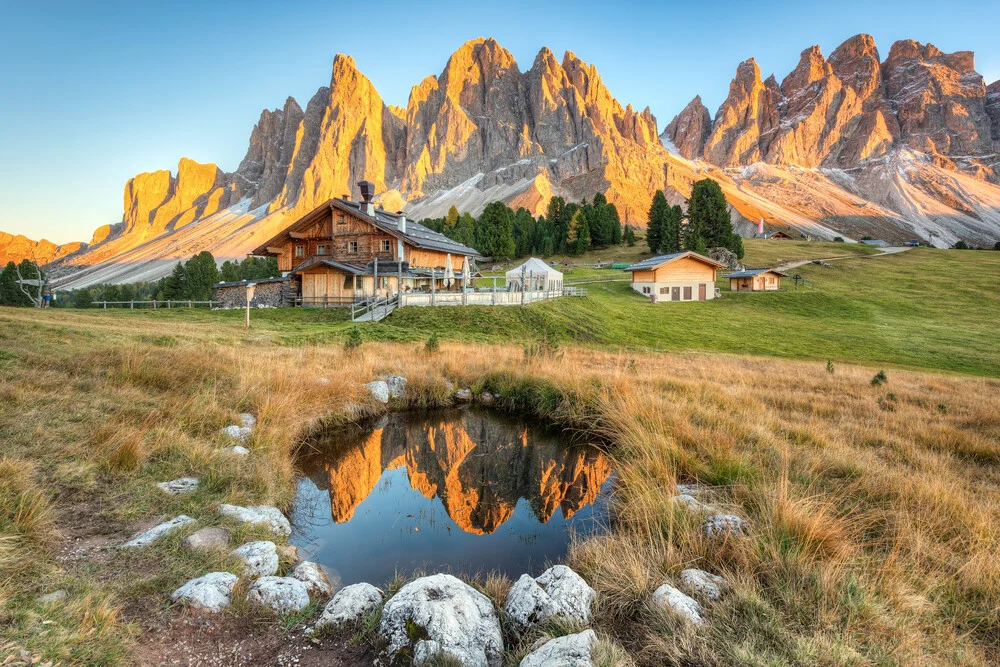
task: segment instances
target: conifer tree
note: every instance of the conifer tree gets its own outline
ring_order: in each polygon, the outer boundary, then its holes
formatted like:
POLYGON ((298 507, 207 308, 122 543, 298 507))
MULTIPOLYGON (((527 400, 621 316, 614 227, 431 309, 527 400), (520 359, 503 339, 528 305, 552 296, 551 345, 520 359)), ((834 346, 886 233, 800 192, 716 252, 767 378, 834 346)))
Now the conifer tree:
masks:
POLYGON ((669 205, 662 190, 657 190, 654 194, 648 216, 648 223, 646 239, 647 244, 651 252, 659 252, 662 244, 663 226, 669 209, 669 205))
POLYGON ((476 222, 475 229, 475 248, 485 256, 490 256, 498 260, 504 260, 514 258, 516 250, 513 233, 513 215, 511 211, 503 202, 495 201, 487 205, 482 214, 476 222))
POLYGON ((663 226, 662 232, 661 251, 665 253, 673 253, 681 250, 681 223, 683 215, 680 205, 670 206, 667 212, 663 226))

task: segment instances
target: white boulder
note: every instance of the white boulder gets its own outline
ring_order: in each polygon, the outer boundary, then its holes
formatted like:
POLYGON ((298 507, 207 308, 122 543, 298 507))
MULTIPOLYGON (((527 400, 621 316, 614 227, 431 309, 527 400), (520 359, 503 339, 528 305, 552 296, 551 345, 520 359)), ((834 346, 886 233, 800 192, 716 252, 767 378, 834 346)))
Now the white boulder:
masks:
POLYGON ((212 572, 203 576, 189 581, 171 594, 171 599, 175 602, 181 602, 205 611, 218 612, 229 605, 233 588, 239 577, 227 572, 212 572))
POLYGON ((470 402, 473 397, 472 391, 468 388, 460 388, 455 393, 455 399, 460 402, 470 402))
POLYGON ((256 580, 251 586, 246 597, 251 601, 266 607, 280 614, 286 614, 301 611, 309 605, 309 595, 305 584, 297 579, 289 577, 264 576, 256 580))
POLYGON ((407 383, 407 379, 405 377, 398 375, 394 375, 386 378, 386 382, 389 392, 390 399, 402 399, 404 396, 407 383))
POLYGON ((710 513, 716 510, 712 507, 703 503, 692 495, 684 494, 679 494, 671 498, 671 501, 675 504, 679 505, 692 512, 705 513, 710 513))
POLYGON ((679 576, 679 585, 683 591, 690 595, 713 601, 719 600, 728 585, 724 578, 699 569, 684 569, 679 576))
POLYGON ((47 594, 42 595, 35 598, 35 602, 39 604, 51 604, 62 601, 68 598, 69 595, 67 591, 60 589, 47 594))
POLYGON ((250 454, 250 450, 247 448, 240 445, 237 445, 230 448, 227 448, 224 450, 236 455, 245 456, 250 454))
POLYGON ((333 629, 359 621, 372 610, 382 603, 384 596, 381 590, 368 583, 358 583, 346 587, 340 590, 326 606, 320 618, 315 625, 315 630, 333 629))
POLYGON ((206 551, 222 549, 228 546, 230 534, 228 530, 220 527, 206 527, 196 531, 184 539, 181 544, 182 548, 192 551, 206 551))
POLYGON ((268 576, 273 575, 278 571, 279 561, 276 545, 270 541, 255 541, 243 545, 232 551, 230 554, 243 562, 243 570, 246 575, 253 577, 268 576))
POLYGON ((243 427, 246 428, 253 429, 255 426, 257 421, 256 417, 252 414, 248 413, 242 413, 238 416, 243 427))
POLYGON ((654 591, 652 598, 654 607, 667 611, 687 622, 697 625, 702 624, 702 609, 697 601, 670 585, 664 584, 654 591))
POLYGON ((492 393, 487 391, 482 391, 478 398, 479 402, 483 405, 489 406, 495 404, 496 398, 492 393))
POLYGON ((520 663, 520 667, 594 667, 593 653, 598 641, 596 635, 593 630, 589 629, 579 633, 566 635, 552 639, 527 655, 520 663))
POLYGON ((250 437, 252 430, 250 427, 235 425, 230 425, 221 430, 222 434, 240 442, 245 442, 250 437))
POLYGON ((232 518, 242 523, 254 525, 264 525, 271 529, 275 534, 287 536, 291 534, 291 527, 289 521, 277 508, 270 506, 255 506, 245 507, 226 504, 221 504, 218 509, 218 513, 222 516, 232 518))
POLYGON ((409 649, 415 664, 420 664, 439 654, 446 655, 469 667, 498 667, 502 661, 504 648, 498 616, 489 598, 451 575, 438 574, 420 578, 406 585, 385 604, 379 627, 380 634, 388 641, 387 653, 392 656, 409 649))
POLYGON ((384 381, 379 380, 370 382, 365 385, 375 399, 384 404, 388 403, 390 396, 389 385, 384 381))
POLYGON ((741 536, 747 532, 749 525, 747 521, 734 515, 718 514, 706 517, 703 527, 704 532, 710 537, 725 537, 731 535, 741 536))
POLYGON ((178 517, 162 523, 134 536, 122 545, 128 548, 145 547, 164 536, 186 525, 194 522, 195 520, 185 515, 179 515, 178 517))
POLYGON ((192 492, 198 488, 199 478, 190 477, 186 477, 170 481, 158 483, 157 486, 165 492, 172 495, 192 492))
POLYGON ((309 594, 314 598, 327 598, 333 594, 333 587, 326 573, 321 566, 313 562, 307 561, 302 561, 297 564, 288 575, 303 582, 306 586, 309 594))
POLYGON ((514 622, 523 630, 546 622, 554 616, 583 623, 589 622, 591 606, 596 596, 596 591, 589 586, 586 581, 566 565, 557 565, 545 571, 542 575, 535 579, 525 574, 517 581, 508 594, 504 609, 514 622))

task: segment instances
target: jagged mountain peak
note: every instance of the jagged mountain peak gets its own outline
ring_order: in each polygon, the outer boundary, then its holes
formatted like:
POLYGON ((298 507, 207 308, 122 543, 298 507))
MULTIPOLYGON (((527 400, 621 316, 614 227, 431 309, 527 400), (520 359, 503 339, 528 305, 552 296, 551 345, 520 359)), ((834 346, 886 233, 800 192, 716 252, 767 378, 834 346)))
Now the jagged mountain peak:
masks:
MULTIPOLYGON (((495 198, 540 213, 552 194, 576 201, 601 192, 617 205, 624 221, 643 223, 653 191, 664 188, 673 202, 687 196, 692 182, 707 175, 720 181, 735 210, 748 219, 783 219, 826 236, 847 235, 866 218, 877 218, 864 233, 907 227, 916 207, 933 200, 945 212, 925 224, 939 231, 941 238, 982 238, 1000 208, 1000 188, 995 154, 1000 152, 1000 81, 987 86, 974 72, 971 52, 945 54, 933 46, 911 41, 896 42, 884 64, 870 34, 848 38, 825 59, 819 47, 808 47, 780 86, 773 73, 764 81, 754 57, 740 63, 714 119, 699 96, 694 97, 657 138, 656 121, 648 107, 620 103, 603 83, 596 67, 567 49, 560 61, 547 46, 539 50, 530 69, 522 73, 512 55, 494 39, 482 37, 460 45, 438 75, 429 75, 411 89, 406 109, 387 106, 377 90, 348 54, 334 57, 329 87, 321 87, 303 108, 290 96, 280 108, 263 111, 251 134, 247 154, 234 174, 225 174, 215 165, 183 159, 175 176, 166 170, 135 175, 125 186, 123 222, 95 232, 96 246, 70 260, 81 264, 120 261, 134 267, 149 259, 174 259, 208 247, 219 257, 237 257, 286 223, 329 198, 356 192, 358 180, 371 180, 393 211, 403 207, 414 217, 443 215, 451 204, 475 214, 495 198), (787 166, 816 168, 794 177, 787 166)), ((89 274, 88 281, 109 280, 110 270, 89 274)))

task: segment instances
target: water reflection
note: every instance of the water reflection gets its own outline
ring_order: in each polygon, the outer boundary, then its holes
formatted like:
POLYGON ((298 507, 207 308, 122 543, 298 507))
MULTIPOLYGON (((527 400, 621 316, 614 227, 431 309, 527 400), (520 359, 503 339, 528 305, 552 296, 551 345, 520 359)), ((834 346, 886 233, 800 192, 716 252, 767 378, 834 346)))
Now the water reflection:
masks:
POLYGON ((297 530, 294 540, 321 563, 336 570, 346 584, 361 580, 385 581, 398 569, 420 567, 470 571, 500 569, 514 576, 565 554, 570 530, 596 530, 607 512, 601 491, 609 484, 610 462, 597 448, 571 444, 531 426, 484 412, 468 409, 416 416, 392 415, 365 431, 318 444, 320 453, 304 461, 307 478, 300 481, 294 519, 297 530))

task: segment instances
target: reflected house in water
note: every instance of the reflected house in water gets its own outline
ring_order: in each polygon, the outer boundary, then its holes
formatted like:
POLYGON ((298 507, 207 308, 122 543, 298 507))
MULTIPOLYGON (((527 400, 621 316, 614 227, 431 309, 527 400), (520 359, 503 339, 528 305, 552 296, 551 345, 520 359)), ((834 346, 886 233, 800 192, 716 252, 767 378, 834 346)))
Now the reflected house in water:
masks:
POLYGON ((492 534, 511 517, 520 499, 525 499, 541 524, 549 521, 558 509, 565 520, 595 501, 611 471, 611 463, 597 448, 586 446, 569 447, 558 442, 530 436, 528 427, 466 410, 459 419, 435 418, 405 419, 396 414, 384 419, 367 434, 325 458, 323 463, 309 472, 316 486, 329 492, 332 520, 338 524, 350 521, 359 505, 372 493, 385 471, 405 467, 410 486, 428 499, 438 498, 453 522, 468 534, 492 534))

